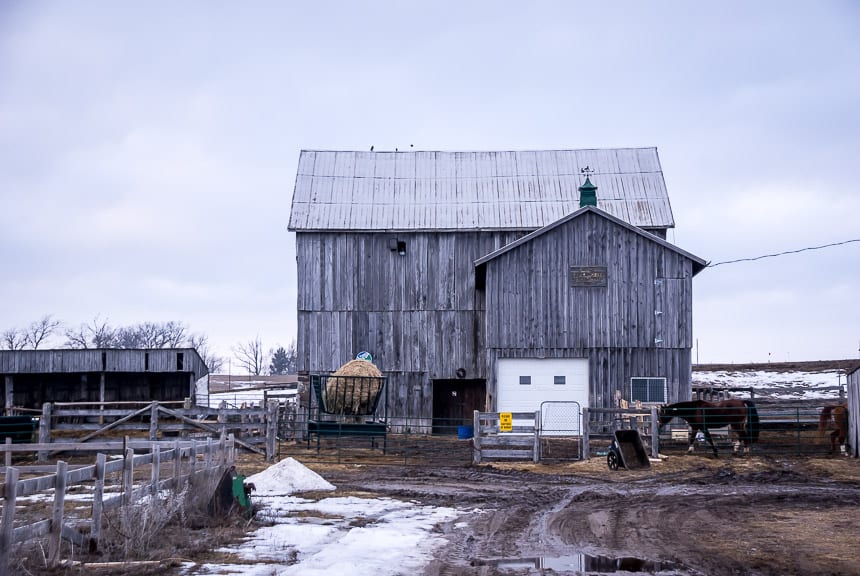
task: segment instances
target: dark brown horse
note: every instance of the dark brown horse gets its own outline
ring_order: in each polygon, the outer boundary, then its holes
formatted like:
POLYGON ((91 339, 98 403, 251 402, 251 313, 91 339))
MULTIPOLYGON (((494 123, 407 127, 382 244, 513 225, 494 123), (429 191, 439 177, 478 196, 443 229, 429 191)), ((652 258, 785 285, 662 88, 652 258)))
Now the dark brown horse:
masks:
POLYGON ((837 439, 843 456, 847 454, 845 445, 849 427, 848 418, 848 406, 846 402, 838 405, 829 405, 822 408, 819 420, 819 433, 822 437, 828 428, 833 427, 834 429, 830 434, 830 442, 831 446, 829 454, 833 454, 836 450, 837 439))
POLYGON ((745 447, 745 452, 749 453, 750 445, 759 439, 759 419, 757 411, 753 402, 748 400, 734 399, 730 399, 714 403, 701 400, 695 400, 667 405, 660 408, 658 417, 660 426, 667 424, 672 418, 677 417, 686 421, 690 427, 688 452, 693 452, 696 436, 700 430, 713 450, 714 456, 718 458, 718 452, 710 433, 711 429, 727 427, 738 436, 734 443, 733 453, 737 454, 742 441, 745 447))

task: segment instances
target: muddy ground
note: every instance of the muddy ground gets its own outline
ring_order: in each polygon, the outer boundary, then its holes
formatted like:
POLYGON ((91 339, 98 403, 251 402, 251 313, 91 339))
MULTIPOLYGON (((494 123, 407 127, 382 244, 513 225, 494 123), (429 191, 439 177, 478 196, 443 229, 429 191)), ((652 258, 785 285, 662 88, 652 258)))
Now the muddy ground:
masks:
POLYGON ((846 458, 711 457, 678 455, 653 463, 650 469, 609 471, 604 459, 562 464, 488 464, 477 466, 417 466, 306 464, 337 486, 339 492, 365 492, 465 510, 464 517, 441 528, 448 541, 425 571, 425 576, 484 576, 496 574, 622 574, 630 572, 685 575, 796 575, 860 574, 857 543, 860 536, 860 462, 846 458), (584 559, 576 553, 599 557, 584 559))

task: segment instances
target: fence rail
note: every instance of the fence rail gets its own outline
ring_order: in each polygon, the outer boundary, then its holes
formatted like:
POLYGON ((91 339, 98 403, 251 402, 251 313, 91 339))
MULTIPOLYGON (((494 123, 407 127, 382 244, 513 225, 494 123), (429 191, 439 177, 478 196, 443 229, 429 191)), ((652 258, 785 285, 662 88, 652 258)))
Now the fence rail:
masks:
MULTIPOLYGON (((70 469, 65 461, 57 461, 54 474, 23 479, 20 474, 34 471, 24 467, 8 467, 4 469, 2 518, 0 518, 0 576, 7 576, 14 545, 44 536, 48 537, 48 567, 53 568, 59 564, 61 538, 80 546, 97 547, 102 534, 102 515, 104 511, 130 504, 164 489, 181 490, 183 483, 203 472, 222 468, 235 461, 235 445, 232 436, 216 442, 209 438, 206 442, 177 440, 170 442, 114 442, 109 451, 125 453, 123 459, 108 461, 105 452, 98 452, 95 464, 70 469), (92 506, 88 537, 65 523, 65 494, 70 487, 94 482, 92 506), (16 526, 16 499, 47 491, 53 490, 53 501, 50 518, 16 526), (118 496, 104 498, 106 475, 121 473, 121 491, 118 496), (134 471, 144 466, 151 466, 150 482, 134 486, 134 471), (172 475, 163 478, 162 464, 173 461, 172 475), (134 446, 140 446, 150 451, 145 454, 136 454, 134 446)), ((34 452, 42 449, 41 445, 8 445, 2 446, 7 453, 26 451, 34 452)))
MULTIPOLYGON (((109 435, 123 435, 146 432, 151 442, 169 436, 188 438, 195 434, 203 436, 225 436, 232 433, 238 446, 265 456, 270 461, 274 458, 280 408, 278 400, 272 400, 261 406, 250 406, 242 408, 228 408, 225 404, 217 409, 180 403, 178 407, 168 407, 177 403, 154 402, 144 403, 121 402, 44 404, 38 426, 38 444, 53 444, 52 440, 65 441, 70 432, 85 432, 74 439, 78 444, 109 435)), ((44 462, 51 453, 56 453, 58 448, 50 448, 39 452, 39 459, 44 462)))

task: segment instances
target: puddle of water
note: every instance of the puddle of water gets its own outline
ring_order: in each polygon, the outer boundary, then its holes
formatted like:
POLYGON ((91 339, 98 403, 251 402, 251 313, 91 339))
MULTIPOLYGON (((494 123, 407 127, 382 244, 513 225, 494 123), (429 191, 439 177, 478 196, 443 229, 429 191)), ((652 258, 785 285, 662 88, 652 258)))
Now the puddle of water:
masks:
POLYGON ((484 559, 474 559, 472 564, 478 566, 494 566, 501 570, 510 570, 531 568, 542 569, 550 569, 560 572, 569 572, 573 571, 610 573, 615 572, 653 574, 668 571, 678 575, 693 575, 697 572, 685 570, 683 566, 673 562, 665 562, 646 560, 633 557, 619 557, 599 556, 577 553, 577 554, 553 557, 539 557, 484 559))

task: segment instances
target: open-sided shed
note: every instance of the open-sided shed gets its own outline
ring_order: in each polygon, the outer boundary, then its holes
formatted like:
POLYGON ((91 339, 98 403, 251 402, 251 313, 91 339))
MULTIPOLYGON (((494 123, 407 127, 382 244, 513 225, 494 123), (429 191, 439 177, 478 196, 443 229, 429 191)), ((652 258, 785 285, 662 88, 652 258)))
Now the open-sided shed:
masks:
POLYGON ((0 371, 4 384, 3 409, 7 413, 13 408, 41 409, 44 402, 104 402, 127 401, 181 401, 187 398, 195 399, 199 380, 204 385, 209 370, 195 349, 191 348, 175 349, 71 349, 0 351, 0 371))

